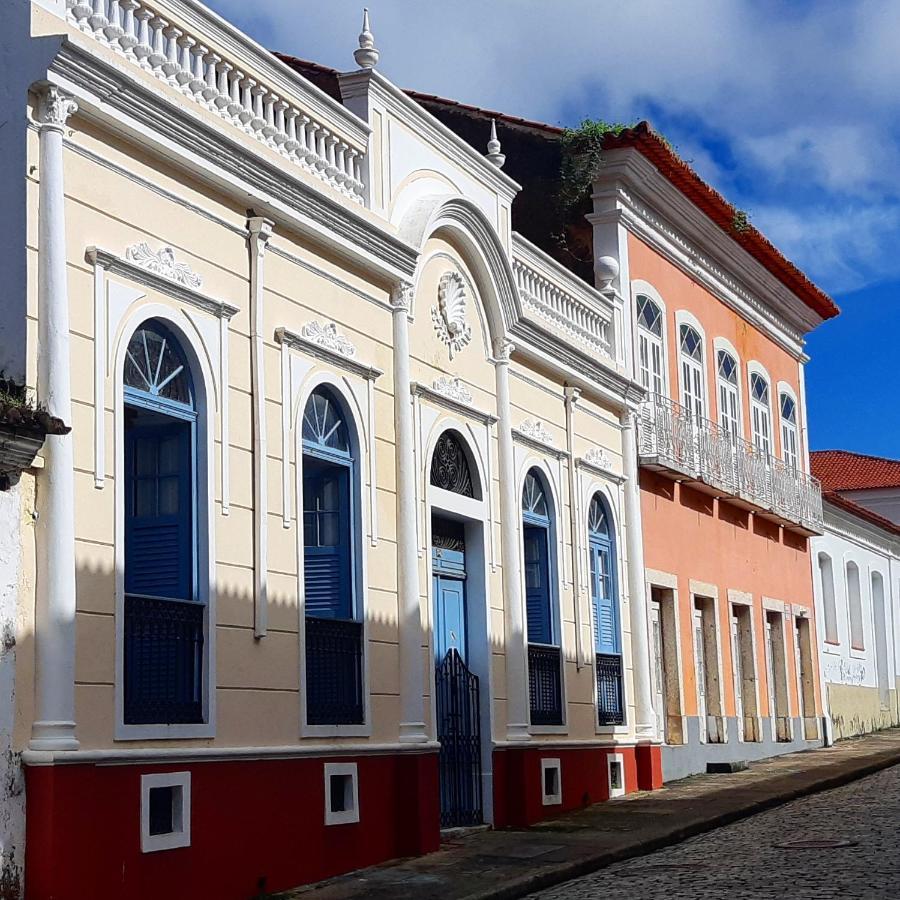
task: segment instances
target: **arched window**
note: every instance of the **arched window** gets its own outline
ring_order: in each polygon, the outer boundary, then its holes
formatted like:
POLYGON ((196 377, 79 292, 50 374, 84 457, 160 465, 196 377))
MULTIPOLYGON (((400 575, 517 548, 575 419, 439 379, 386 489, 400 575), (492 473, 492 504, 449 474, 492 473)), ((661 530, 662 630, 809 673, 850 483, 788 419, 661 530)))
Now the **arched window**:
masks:
POLYGON ((851 561, 846 564, 846 576, 849 613, 850 637, 851 649, 865 650, 861 590, 859 569, 856 563, 851 561))
POLYGON ((738 437, 741 433, 738 370, 737 362, 732 354, 725 350, 719 349, 717 355, 717 376, 719 400, 719 422, 722 428, 733 437, 738 437))
POLYGON ((680 354, 682 374, 682 403, 692 414, 701 417, 705 416, 705 404, 703 386, 703 353, 702 340, 697 330, 692 326, 682 323, 680 327, 680 354))
POLYGON ((648 296, 641 294, 636 297, 638 334, 638 355, 640 380, 643 387, 653 394, 664 395, 663 316, 660 307, 648 296))
POLYGON ((439 436, 432 458, 430 473, 430 484, 435 487, 468 497, 475 497, 475 485, 465 450, 457 435, 452 431, 445 431, 439 436))
POLYGON ((771 452, 770 396, 768 383, 764 376, 753 371, 750 375, 750 394, 753 443, 756 448, 768 456, 771 452))
POLYGON ((197 413, 190 367, 176 338, 160 321, 148 320, 134 333, 126 349, 123 375, 124 395, 125 618, 124 720, 126 724, 160 724, 203 722, 203 681, 204 607, 198 596, 196 448, 197 413))
POLYGON ((302 426, 303 473, 304 593, 306 625, 306 701, 307 723, 311 725, 359 724, 363 721, 362 668, 362 627, 357 592, 358 514, 354 498, 357 479, 357 461, 354 457, 351 429, 342 403, 329 387, 318 387, 310 396, 304 410, 302 426))
POLYGON ((562 723, 562 698, 561 657, 557 635, 558 624, 554 614, 555 595, 552 510, 545 481, 538 469, 534 468, 527 473, 523 488, 523 554, 528 648, 531 725, 558 725, 562 723))
POLYGON ((794 470, 798 469, 798 442, 796 401, 786 392, 782 392, 779 399, 781 420, 782 454, 785 463, 794 470))
POLYGON ((839 644, 839 638, 835 597, 833 566, 831 558, 827 553, 819 553, 818 558, 819 573, 823 604, 825 641, 834 644, 839 644))
POLYGON ((624 718, 618 590, 614 538, 609 510, 604 499, 598 492, 591 500, 588 518, 588 533, 590 580, 597 672, 599 725, 623 724, 624 718))

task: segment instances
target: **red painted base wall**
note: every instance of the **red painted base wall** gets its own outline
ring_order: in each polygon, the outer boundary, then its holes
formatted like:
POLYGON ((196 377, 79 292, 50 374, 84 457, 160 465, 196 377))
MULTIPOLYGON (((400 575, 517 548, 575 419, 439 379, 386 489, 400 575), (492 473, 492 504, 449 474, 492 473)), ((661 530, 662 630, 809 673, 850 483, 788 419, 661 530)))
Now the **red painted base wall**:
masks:
POLYGON ((320 758, 196 763, 181 765, 62 765, 26 768, 27 807, 26 890, 27 900, 188 900, 246 900, 263 891, 277 891, 397 857, 431 852, 439 847, 439 789, 436 753, 327 759, 331 762, 350 761, 358 763, 360 823, 324 826, 324 760, 320 758), (191 847, 142 854, 140 843, 140 775, 167 771, 191 771, 191 847))
POLYGON ((637 767, 634 747, 600 748, 544 749, 531 747, 526 749, 507 749, 495 751, 493 758, 494 786, 494 823, 496 827, 519 827, 531 825, 554 816, 609 799, 607 755, 615 753, 621 754, 624 762, 626 793, 637 790, 637 767), (561 764, 562 805, 544 806, 542 800, 541 759, 559 759, 561 764))

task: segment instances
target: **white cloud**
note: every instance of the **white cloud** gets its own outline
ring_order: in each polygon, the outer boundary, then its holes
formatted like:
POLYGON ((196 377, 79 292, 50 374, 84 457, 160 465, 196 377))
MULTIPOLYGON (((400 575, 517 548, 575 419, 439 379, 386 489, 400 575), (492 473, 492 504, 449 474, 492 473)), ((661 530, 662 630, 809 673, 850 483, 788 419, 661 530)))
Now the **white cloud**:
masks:
MULTIPOLYGON (((897 221, 899 159, 893 136, 900 133, 900 3, 883 0, 810 0, 786 4, 780 0, 498 0, 457 0, 452 4, 414 0, 372 0, 372 26, 383 57, 379 68, 397 84, 547 121, 572 123, 585 116, 628 121, 654 107, 666 111, 666 135, 720 190, 754 212, 753 219, 829 289, 882 275, 894 268, 891 251, 878 258, 883 242, 879 229, 897 221), (687 121, 701 121, 732 154, 726 166, 704 143, 687 121)), ((207 0, 214 8, 272 48, 349 70, 361 19, 361 5, 347 0, 321 3, 269 0, 263 5, 240 0, 207 0)))

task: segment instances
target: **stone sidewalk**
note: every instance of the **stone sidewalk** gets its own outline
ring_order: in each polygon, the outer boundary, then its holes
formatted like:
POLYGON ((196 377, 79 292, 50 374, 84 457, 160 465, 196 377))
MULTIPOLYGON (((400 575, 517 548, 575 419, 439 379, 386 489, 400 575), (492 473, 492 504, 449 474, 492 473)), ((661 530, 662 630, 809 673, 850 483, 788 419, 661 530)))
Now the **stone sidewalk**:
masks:
POLYGON ((893 729, 840 743, 834 747, 791 754, 752 764, 748 770, 740 773, 694 776, 652 793, 639 793, 597 805, 525 830, 485 831, 446 841, 438 852, 423 857, 393 862, 277 895, 278 900, 357 900, 398 900, 428 896, 430 900, 481 900, 519 897, 597 870, 613 862, 639 856, 806 795, 836 787, 900 762, 900 729, 893 729))

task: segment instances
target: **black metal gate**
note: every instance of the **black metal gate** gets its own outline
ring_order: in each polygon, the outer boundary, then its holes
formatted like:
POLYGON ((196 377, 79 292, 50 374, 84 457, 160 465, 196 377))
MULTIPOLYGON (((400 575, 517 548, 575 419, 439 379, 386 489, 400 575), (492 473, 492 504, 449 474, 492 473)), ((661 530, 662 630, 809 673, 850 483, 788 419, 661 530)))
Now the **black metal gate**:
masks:
POLYGON ((453 827, 480 825, 483 817, 480 724, 479 678, 468 669, 456 648, 451 648, 436 669, 436 692, 437 736, 441 746, 440 755, 441 827, 453 827))

